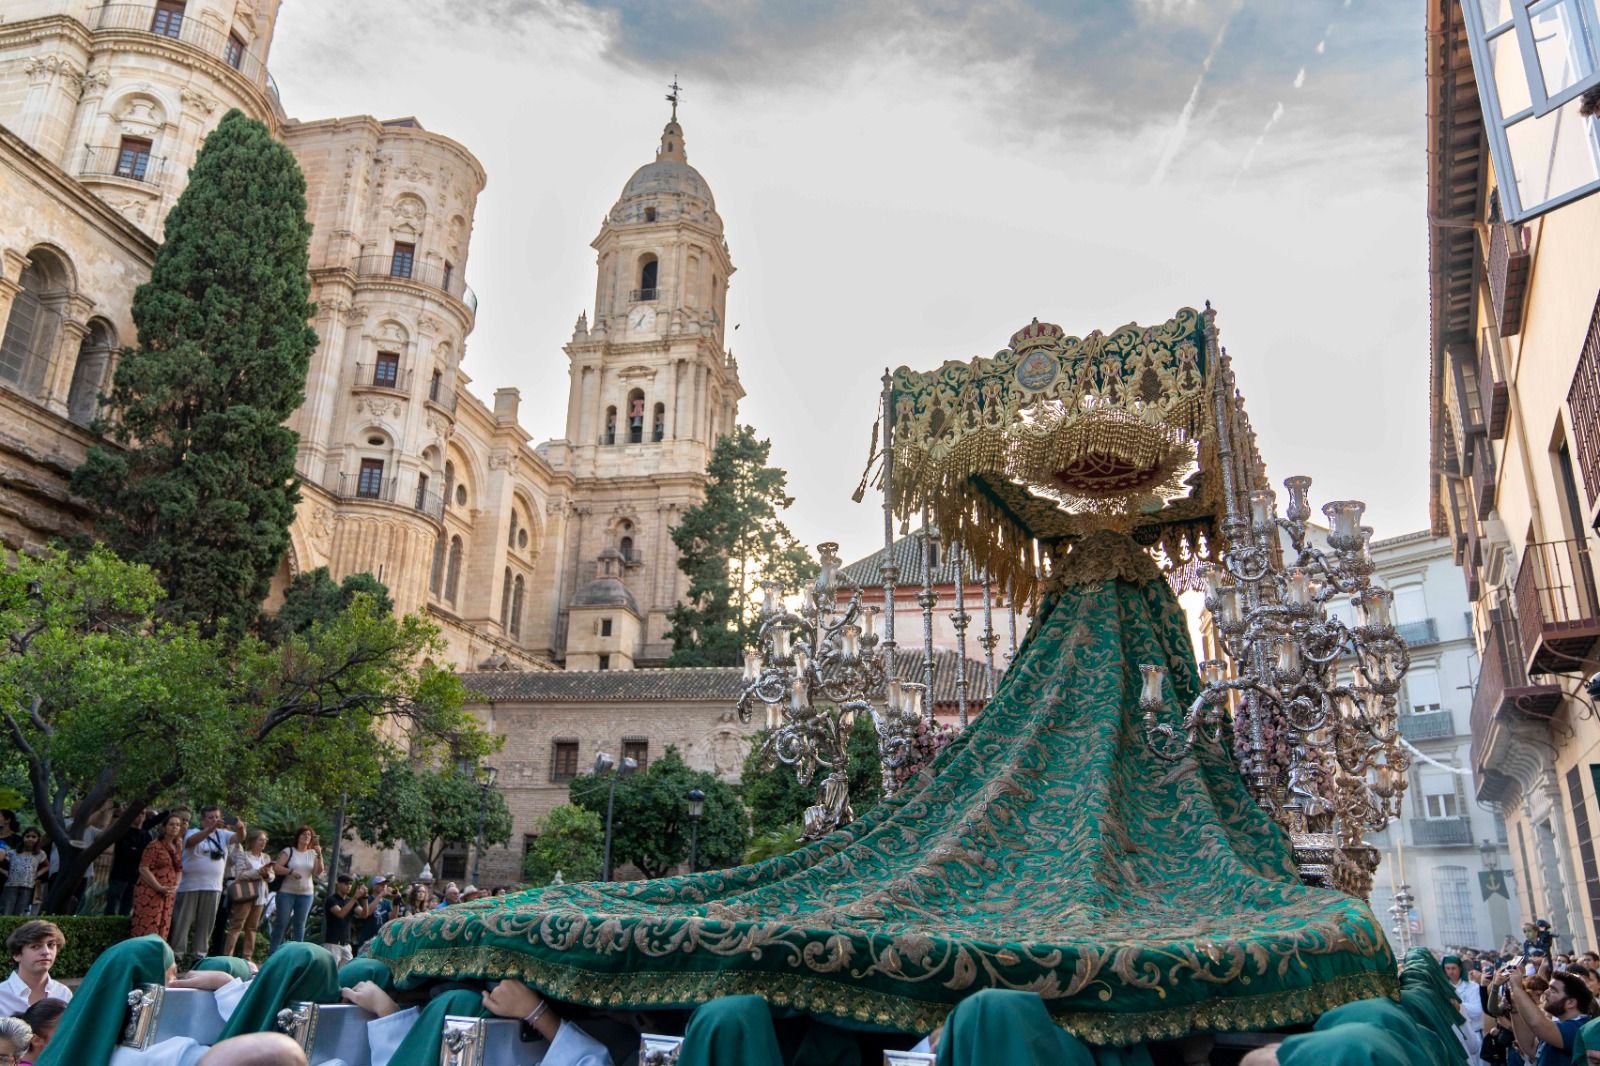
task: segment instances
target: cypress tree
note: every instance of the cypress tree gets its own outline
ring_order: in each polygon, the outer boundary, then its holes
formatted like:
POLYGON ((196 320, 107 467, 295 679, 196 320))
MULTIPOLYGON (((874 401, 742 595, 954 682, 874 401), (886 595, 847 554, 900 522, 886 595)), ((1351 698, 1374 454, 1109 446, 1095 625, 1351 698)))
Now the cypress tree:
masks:
POLYGON ((97 445, 74 474, 73 487, 101 511, 96 532, 125 559, 150 565, 166 588, 168 615, 212 631, 239 631, 252 620, 288 544, 288 530, 298 498, 293 470, 298 436, 284 424, 302 402, 310 358, 318 339, 307 323, 311 315, 305 180, 293 156, 262 124, 230 109, 198 153, 188 185, 169 214, 150 280, 136 291, 131 312, 138 329, 138 348, 123 352, 99 429, 117 446, 97 445))
POLYGON ((767 465, 771 445, 748 426, 740 426, 718 440, 707 468, 708 482, 704 501, 686 511, 670 535, 679 552, 678 568, 690 578, 686 596, 669 614, 674 650, 668 664, 675 667, 740 665, 743 649, 755 642, 759 624, 758 584, 774 581, 785 594, 798 591, 800 583, 815 576, 818 566, 781 520, 780 513, 795 502, 786 492, 787 471, 767 465))

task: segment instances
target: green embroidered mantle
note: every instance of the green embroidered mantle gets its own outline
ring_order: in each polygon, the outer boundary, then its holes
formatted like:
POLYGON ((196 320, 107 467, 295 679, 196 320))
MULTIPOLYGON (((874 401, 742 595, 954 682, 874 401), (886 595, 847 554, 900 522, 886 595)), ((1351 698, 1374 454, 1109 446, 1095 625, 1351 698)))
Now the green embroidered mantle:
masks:
POLYGON ((1185 619, 1165 581, 1151 577, 1058 584, 996 695, 973 725, 908 787, 845 829, 791 855, 727 871, 645 882, 565 885, 445 909, 388 924, 369 950, 407 984, 441 976, 518 977, 559 1000, 616 1008, 690 1007, 722 994, 758 993, 779 1004, 859 1024, 906 1031, 929 1031, 964 996, 983 986, 1037 991, 1064 1027, 1093 1043, 1122 1044, 1198 1031, 1252 1028, 1304 1021, 1341 1002, 1395 991, 1395 963, 1370 908, 1360 900, 1299 884, 1287 840, 1252 803, 1234 769, 1216 751, 1170 766, 1149 755, 1140 738, 1139 663, 1167 663, 1180 706, 1193 700, 1198 685, 1185 619))

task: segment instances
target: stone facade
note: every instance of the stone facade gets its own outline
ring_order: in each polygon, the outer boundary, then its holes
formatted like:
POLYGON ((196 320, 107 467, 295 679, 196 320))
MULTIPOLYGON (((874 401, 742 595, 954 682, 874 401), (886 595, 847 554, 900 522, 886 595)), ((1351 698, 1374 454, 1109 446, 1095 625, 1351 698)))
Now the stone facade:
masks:
POLYGON ((463 360, 478 308, 465 280, 477 199, 488 178, 470 150, 408 118, 382 121, 366 116, 300 122, 284 114, 267 66, 278 0, 195 0, 103 5, 86 0, 14 0, 0 28, 0 318, 6 333, 0 349, 0 536, 12 551, 84 529, 88 518, 64 486, 92 439, 86 431, 121 347, 134 342, 131 294, 148 277, 161 227, 205 135, 233 106, 262 121, 293 151, 306 176, 317 335, 304 404, 294 416, 303 499, 272 599, 296 573, 326 565, 335 578, 370 570, 388 586, 400 611, 427 611, 445 631, 449 660, 464 669, 625 669, 666 659, 666 614, 684 587, 668 532, 681 511, 703 498, 705 465, 716 437, 733 425, 742 391, 733 357, 722 348, 728 279, 734 271, 710 188, 688 162, 675 108, 655 158, 633 175, 596 236, 597 296, 569 342, 570 402, 565 435, 538 447, 518 419, 518 392, 501 388, 487 405, 468 392, 463 360))
MULTIPOLYGON (((1600 642, 1600 596, 1597 592, 1594 530, 1600 517, 1600 241, 1600 195, 1583 196, 1524 223, 1507 223, 1500 208, 1503 185, 1518 179, 1526 195, 1539 186, 1531 171, 1514 177, 1495 169, 1485 122, 1461 5, 1454 0, 1427 6, 1428 202, 1430 267, 1430 462, 1433 532, 1448 537, 1470 601, 1479 662, 1471 715, 1475 800, 1504 815, 1521 920, 1549 919, 1563 951, 1600 947, 1600 874, 1595 827, 1600 816, 1600 721, 1584 683, 1595 673, 1600 642)), ((1562 149, 1591 166, 1592 120, 1559 112, 1537 120, 1541 128, 1564 129, 1562 149)))

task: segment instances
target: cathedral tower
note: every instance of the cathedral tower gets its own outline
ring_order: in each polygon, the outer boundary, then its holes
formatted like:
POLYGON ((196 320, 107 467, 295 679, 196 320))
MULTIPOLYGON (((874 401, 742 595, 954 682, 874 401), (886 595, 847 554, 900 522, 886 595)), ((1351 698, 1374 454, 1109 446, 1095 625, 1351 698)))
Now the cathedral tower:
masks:
POLYGON ((568 346, 570 384, 565 438, 540 449, 552 466, 572 479, 565 556, 551 633, 552 650, 572 670, 658 664, 670 654, 667 615, 686 587, 669 534, 682 511, 703 499, 706 467, 717 439, 733 427, 742 392, 734 359, 724 348, 726 293, 733 266, 710 187, 688 162, 683 129, 674 108, 653 161, 634 172, 594 238, 598 269, 593 322, 581 316, 568 346), (618 600, 618 610, 635 618, 589 619, 592 609, 570 610, 592 582, 621 580, 633 602, 618 600), (615 551, 620 559, 620 573, 600 574, 602 553, 615 551))

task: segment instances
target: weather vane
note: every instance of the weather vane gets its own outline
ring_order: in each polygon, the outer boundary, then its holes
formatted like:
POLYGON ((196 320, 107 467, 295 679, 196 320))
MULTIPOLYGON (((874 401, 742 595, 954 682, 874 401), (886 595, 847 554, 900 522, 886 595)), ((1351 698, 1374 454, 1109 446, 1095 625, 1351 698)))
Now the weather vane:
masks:
POLYGON ((670 93, 664 98, 672 104, 672 121, 676 121, 676 111, 680 97, 681 88, 677 82, 675 73, 673 82, 669 85, 670 93))

